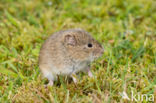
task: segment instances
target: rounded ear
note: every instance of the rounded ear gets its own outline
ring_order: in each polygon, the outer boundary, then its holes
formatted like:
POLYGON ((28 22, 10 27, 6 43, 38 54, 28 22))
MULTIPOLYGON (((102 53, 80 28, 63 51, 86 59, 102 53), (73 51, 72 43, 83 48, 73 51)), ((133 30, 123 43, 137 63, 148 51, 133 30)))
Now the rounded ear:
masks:
POLYGON ((75 46, 76 44, 76 40, 74 36, 69 34, 68 34, 64 37, 65 43, 65 44, 75 46))

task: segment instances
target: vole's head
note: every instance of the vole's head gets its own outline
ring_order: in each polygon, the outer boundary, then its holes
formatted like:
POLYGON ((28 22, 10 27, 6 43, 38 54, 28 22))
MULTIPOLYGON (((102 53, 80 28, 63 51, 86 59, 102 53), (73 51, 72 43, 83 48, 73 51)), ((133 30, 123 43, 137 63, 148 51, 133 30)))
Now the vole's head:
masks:
POLYGON ((83 61, 92 61, 99 57, 103 54, 104 50, 101 44, 97 41, 87 32, 81 29, 73 29, 65 31, 64 30, 63 40, 63 44, 67 51, 72 58, 76 60, 83 61))

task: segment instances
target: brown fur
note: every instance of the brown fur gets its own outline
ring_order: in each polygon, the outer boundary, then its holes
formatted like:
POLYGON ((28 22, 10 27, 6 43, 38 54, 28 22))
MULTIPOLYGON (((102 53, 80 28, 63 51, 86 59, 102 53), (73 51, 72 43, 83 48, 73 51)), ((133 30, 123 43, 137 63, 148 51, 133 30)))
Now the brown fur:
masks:
POLYGON ((94 60, 99 57, 103 54, 103 47, 94 39, 92 37, 89 33, 81 29, 70 29, 68 30, 62 31, 55 33, 48 38, 42 46, 39 57, 39 66, 42 72, 46 71, 44 70, 51 72, 51 73, 54 78, 49 77, 45 75, 47 73, 43 73, 45 77, 47 77, 49 80, 52 79, 54 80, 56 77, 56 75, 61 75, 61 74, 70 75, 70 73, 68 74, 68 69, 72 69, 72 65, 74 68, 74 65, 76 70, 77 68, 78 70, 79 66, 84 65, 84 67, 89 64, 94 60), (87 47, 88 43, 90 43, 94 46, 91 48, 87 47), (67 73, 64 72, 66 72, 67 70, 67 73), (56 71, 58 72, 55 72, 56 71))

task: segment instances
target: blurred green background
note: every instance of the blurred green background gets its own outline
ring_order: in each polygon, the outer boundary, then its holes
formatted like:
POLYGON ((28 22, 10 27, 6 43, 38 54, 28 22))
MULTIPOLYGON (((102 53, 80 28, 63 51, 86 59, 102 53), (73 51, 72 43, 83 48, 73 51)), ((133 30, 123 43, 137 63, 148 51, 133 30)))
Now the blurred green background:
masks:
MULTIPOLYGON (((131 97, 131 92, 143 94, 154 94, 154 90, 156 86, 156 0, 0 0, 0 102, 3 103, 13 102, 18 103, 33 103, 31 102, 40 103, 60 102, 65 103, 88 103, 97 102, 95 103, 107 102, 105 103, 132 102, 129 100, 124 100, 119 94, 126 92, 129 97, 131 97), (90 78, 86 75, 80 73, 79 81, 76 85, 72 82, 70 83, 62 78, 52 87, 44 88, 44 84, 48 81, 46 79, 42 79, 38 66, 38 57, 40 48, 45 39, 53 33, 61 30, 65 30, 71 28, 81 28, 91 33, 97 40, 101 42, 105 49, 105 52, 102 58, 92 64, 92 71, 94 75, 94 78, 90 78)), ((144 98, 142 102, 146 102, 146 98, 144 98)))

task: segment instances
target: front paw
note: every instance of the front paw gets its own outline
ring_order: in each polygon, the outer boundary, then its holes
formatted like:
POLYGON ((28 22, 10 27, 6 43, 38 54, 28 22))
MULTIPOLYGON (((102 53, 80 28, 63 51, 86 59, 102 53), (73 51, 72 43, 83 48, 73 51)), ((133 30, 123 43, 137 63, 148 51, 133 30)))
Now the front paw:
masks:
POLYGON ((75 84, 77 83, 77 81, 76 74, 72 74, 71 76, 75 84))
POLYGON ((88 71, 88 75, 89 77, 93 77, 93 75, 91 71, 89 69, 88 71))
POLYGON ((44 85, 45 89, 46 88, 49 86, 53 86, 54 84, 53 80, 50 80, 48 84, 44 85))

